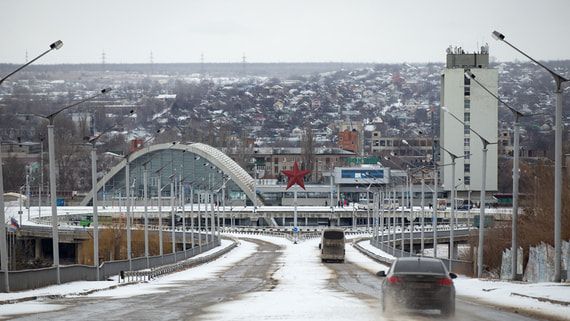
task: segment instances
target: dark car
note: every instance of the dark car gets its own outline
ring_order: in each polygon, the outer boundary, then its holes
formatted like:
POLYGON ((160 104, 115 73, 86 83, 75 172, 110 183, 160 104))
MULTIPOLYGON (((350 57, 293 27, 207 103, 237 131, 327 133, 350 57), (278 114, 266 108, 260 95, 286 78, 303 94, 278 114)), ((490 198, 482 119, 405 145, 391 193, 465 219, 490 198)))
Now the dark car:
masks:
POLYGON ((455 312, 455 288, 452 279, 458 277, 453 273, 449 273, 441 260, 433 258, 421 257, 403 257, 396 260, 391 266, 388 272, 380 271, 377 275, 385 277, 382 286, 382 305, 383 311, 390 311, 391 309, 400 307, 410 309, 436 309, 440 310, 442 315, 449 317, 453 316, 455 312))

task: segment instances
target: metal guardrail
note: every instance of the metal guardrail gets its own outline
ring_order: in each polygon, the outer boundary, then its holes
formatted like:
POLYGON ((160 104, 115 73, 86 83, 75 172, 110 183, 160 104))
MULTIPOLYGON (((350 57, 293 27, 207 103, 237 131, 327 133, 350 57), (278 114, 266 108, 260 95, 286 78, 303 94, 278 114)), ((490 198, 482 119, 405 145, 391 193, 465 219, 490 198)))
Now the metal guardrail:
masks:
MULTIPOLYGON (((474 266, 474 262, 470 261, 460 260, 453 260, 445 258, 440 258, 444 263, 447 267, 451 266, 451 271, 466 275, 473 276, 475 270, 474 266)), ((369 241, 371 245, 395 257, 404 257, 419 256, 403 250, 395 248, 391 246, 386 244, 392 241, 381 240, 378 238, 373 238, 369 241)), ((370 252, 373 256, 368 255, 373 258, 377 255, 359 246, 365 253, 370 252)), ((396 238, 396 242, 401 241, 401 239, 396 238)), ((386 262, 387 264, 391 264, 391 262, 386 262)), ((455 231, 456 233, 459 231, 455 231)))
MULTIPOLYGON (((239 230, 228 231, 224 233, 233 233, 245 235, 263 235, 268 236, 285 238, 293 242, 295 241, 293 233, 289 231, 281 231, 266 229, 237 229, 239 230)), ((301 241, 319 237, 321 236, 321 232, 309 231, 303 231, 305 232, 300 232, 297 240, 301 241)))
MULTIPOLYGON (((301 228, 297 240, 295 240, 294 235, 290 228, 261 227, 255 228, 223 228, 221 232, 228 233, 235 233, 245 235, 262 235, 286 238, 292 242, 298 241, 302 241, 321 237, 322 231, 323 229, 328 227, 327 225, 326 227, 316 228, 301 228)), ((358 228, 354 230, 348 228, 345 232, 346 235, 370 235, 370 233, 366 232, 366 228, 358 228)))

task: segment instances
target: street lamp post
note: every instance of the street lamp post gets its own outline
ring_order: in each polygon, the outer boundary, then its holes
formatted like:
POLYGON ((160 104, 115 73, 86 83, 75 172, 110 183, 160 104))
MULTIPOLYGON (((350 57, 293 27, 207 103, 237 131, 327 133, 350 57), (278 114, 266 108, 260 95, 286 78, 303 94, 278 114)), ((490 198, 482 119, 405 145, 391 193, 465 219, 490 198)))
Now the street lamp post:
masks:
POLYGON ((367 215, 366 222, 366 233, 370 233, 370 218, 371 220, 370 213, 370 202, 369 198, 370 192, 370 186, 368 186, 368 188, 366 190, 366 211, 367 215))
POLYGON ((175 231, 176 233, 175 226, 175 201, 174 203, 175 197, 175 190, 174 192, 175 184, 175 180, 176 174, 174 173, 169 177, 170 181, 170 194, 171 216, 171 235, 172 241, 171 239, 172 247, 172 252, 174 255, 175 263, 176 261, 176 236, 175 231))
MULTIPOLYGON (((524 52, 505 40, 505 36, 497 31, 493 31, 492 35, 495 39, 503 42, 535 63, 547 71, 554 78, 555 84, 556 103, 555 118, 555 171, 554 178, 555 182, 554 209, 554 236, 555 254, 554 263, 555 267, 554 274, 554 282, 561 282, 561 254, 562 250, 561 245, 561 215, 562 175, 562 101, 562 84, 570 80, 565 78, 543 64, 529 56, 524 52)), ((514 247, 513 254, 518 250, 514 247)), ((516 269, 513 273, 516 274, 516 269)))
POLYGON ((147 268, 150 268, 149 253, 149 246, 148 223, 148 170, 146 162, 143 166, 143 196, 144 218, 144 246, 145 256, 147 264, 147 268))
MULTIPOLYGON (((393 230, 392 233, 392 243, 393 253, 391 254, 395 255, 396 247, 396 233, 397 221, 396 223, 397 208, 395 205, 392 212, 392 226, 393 230)), ((393 198, 396 202, 397 200, 397 195, 396 186, 394 186, 392 190, 393 198)))
MULTIPOLYGON (((332 226, 332 220, 334 216, 334 208, 335 206, 333 192, 334 194, 333 185, 333 177, 334 179, 333 166, 331 162, 330 175, 330 201, 329 199, 330 205, 330 211, 329 226, 332 226)), ((285 223, 283 220, 283 225, 285 225, 285 223)))
POLYGON ((63 41, 59 40, 55 42, 51 44, 50 43, 50 48, 39 55, 25 64, 21 66, 12 72, 1 79, 0 80, 0 85, 7 79, 18 72, 42 57, 50 52, 54 50, 57 50, 63 47, 63 41))
POLYGON ((23 217, 22 219, 23 212, 22 210, 23 194, 23 190, 25 186, 24 184, 24 186, 20 186, 19 191, 18 199, 19 201, 19 212, 18 210, 19 218, 19 223, 22 224, 23 217))
POLYGON ((492 92, 485 86, 477 80, 475 76, 471 71, 465 72, 465 76, 473 80, 483 89, 489 94, 505 106, 512 112, 515 119, 514 124, 514 141, 513 164, 512 181, 513 179, 513 201, 512 224, 512 260, 511 264, 512 274, 513 281, 517 279, 518 244, 517 232, 518 230, 518 210, 519 188, 519 183, 520 175, 519 171, 520 157, 520 118, 524 116, 529 116, 522 113, 508 105, 508 104, 492 92))
POLYGON ((222 188, 222 227, 225 228, 226 212, 225 202, 226 192, 226 180, 224 180, 222 188))
POLYGON ((211 210, 210 213, 211 223, 210 221, 211 236, 211 240, 214 245, 216 242, 216 232, 215 211, 214 194, 212 190, 211 190, 207 193, 209 194, 211 210))
POLYGON ((456 159, 464 157, 465 156, 458 156, 448 150, 442 146, 439 147, 446 152, 450 157, 452 161, 451 166, 452 166, 451 193, 451 200, 450 221, 451 219, 450 226, 450 238, 448 255, 449 261, 449 270, 452 271, 452 262, 455 258, 453 248, 454 250, 454 240, 455 218, 455 179, 456 159))
POLYGON ((30 180, 31 166, 27 166, 26 181, 26 197, 27 197, 26 201, 27 213, 28 213, 27 217, 28 221, 30 220, 30 216, 31 208, 30 200, 31 196, 30 191, 30 180))
POLYGON ((158 211, 158 215, 159 243, 159 255, 161 256, 162 260, 163 261, 164 261, 163 244, 163 239, 162 216, 162 190, 163 188, 161 184, 161 175, 162 177, 161 171, 168 165, 164 165, 156 171, 155 170, 155 174, 157 174, 157 189, 158 211))
POLYGON ((190 212, 190 216, 191 242, 192 253, 194 253, 195 240, 194 239, 194 226, 195 228, 194 221, 194 196, 193 187, 190 183, 190 206, 191 204, 190 212))
POLYGON ((131 183, 130 178, 130 168, 129 155, 127 155, 125 159, 126 159, 125 172, 125 180, 126 198, 125 202, 126 210, 126 219, 127 251, 127 258, 129 265, 129 271, 132 271, 132 263, 131 240, 131 214, 130 197, 131 199, 130 191, 130 187, 131 183))
MULTIPOLYGON (((89 138, 87 142, 91 144, 91 160, 92 182, 92 196, 93 218, 93 225, 94 229, 93 233, 94 245, 94 257, 93 261, 96 268, 96 279, 100 281, 99 256, 99 235, 98 212, 97 185, 97 169, 96 162, 97 164, 96 144, 99 138, 100 138, 105 134, 119 125, 117 124, 105 130, 96 136, 89 138)), ((135 110, 131 110, 129 114, 133 114, 135 110)))
POLYGON ((413 239, 414 221, 413 200, 413 186, 412 177, 411 172, 408 178, 408 201, 410 205, 410 224, 409 228, 410 232, 410 245, 409 250, 411 256, 413 253, 413 239))
POLYGON ((201 217, 201 207, 202 195, 200 189, 198 189, 196 194, 198 201, 198 211, 197 215, 198 231, 198 243, 199 249, 201 252, 202 246, 202 236, 201 217))
POLYGON ((54 120, 57 115, 65 110, 96 98, 111 91, 111 87, 103 89, 97 94, 67 106, 47 116, 33 114, 33 115, 49 120, 48 129, 48 151, 50 179, 50 194, 52 218, 52 231, 53 253, 53 264, 56 268, 57 284, 60 284, 59 252, 59 244, 57 216, 56 191, 55 162, 55 152, 54 129, 54 120))
POLYGON ((372 235, 373 233, 373 238, 377 239, 379 232, 379 200, 380 196, 377 190, 373 193, 373 230, 372 235))
POLYGON ((424 233, 425 213, 424 205, 425 200, 424 187, 425 181, 424 177, 424 173, 422 171, 421 186, 421 222, 420 243, 421 241, 420 248, 420 252, 423 257, 425 241, 424 237, 425 237, 424 233))
POLYGON ((380 213, 380 218, 378 224, 380 225, 378 226, 381 236, 377 235, 377 237, 379 236, 382 243, 383 245, 384 243, 384 234, 385 222, 384 224, 385 218, 385 209, 384 207, 386 194, 386 190, 384 189, 380 194, 380 200, 379 198, 381 212, 380 213))
MULTIPOLYGON (((482 153, 483 151, 482 170, 480 204, 479 227, 478 254, 477 252, 477 277, 480 278, 482 277, 483 269, 483 256, 484 236, 485 222, 486 180, 487 159, 488 145, 495 144, 490 142, 469 126, 468 129, 480 138, 483 146, 482 153)), ((442 107, 442 111, 443 110, 453 118, 465 126, 465 123, 452 113, 445 107, 442 107)))
MULTIPOLYGON (((0 266, 4 273, 5 291, 9 292, 10 289, 9 284, 9 274, 7 250, 6 231, 6 227, 4 203, 4 189, 3 185, 2 162, 2 153, 0 148, 0 266)), ((50 48, 38 56, 9 74, 0 79, 0 85, 10 77, 42 57, 53 50, 60 49, 63 45, 63 41, 59 40, 50 45, 50 48)), ((59 273, 58 274, 58 285, 59 283, 59 273)), ((59 266, 57 271, 59 272, 59 266)))
POLYGON ((438 235, 437 226, 437 210, 438 206, 437 202, 438 184, 438 177, 437 162, 434 157, 434 178, 433 201, 433 213, 432 218, 433 240, 433 257, 437 259, 437 247, 438 243, 437 239, 438 235))
POLYGON ((93 263, 96 269, 96 280, 99 281, 100 280, 99 259, 99 242, 98 219, 97 196, 97 191, 96 187, 97 183, 97 169, 96 164, 97 160, 96 149, 96 139, 89 140, 92 144, 91 152, 92 190, 93 224, 94 253, 93 254, 93 263))
POLYGON ((179 199, 179 204, 181 207, 182 230, 182 250, 184 254, 184 258, 188 257, 187 256, 186 251, 186 220, 184 192, 183 177, 182 178, 183 167, 180 174, 179 175, 178 187, 179 199))
POLYGON ((401 189, 401 194, 402 192, 401 199, 402 203, 401 210, 401 223, 400 221, 401 229, 401 242, 400 240, 401 246, 401 252, 403 255, 405 243, 405 238, 404 234, 405 230, 405 201, 406 185, 408 178, 406 175, 406 183, 403 183, 401 189))
POLYGON ((44 149, 43 151, 44 139, 42 135, 40 138, 40 183, 38 193, 38 217, 41 217, 42 205, 42 195, 44 180, 44 149))

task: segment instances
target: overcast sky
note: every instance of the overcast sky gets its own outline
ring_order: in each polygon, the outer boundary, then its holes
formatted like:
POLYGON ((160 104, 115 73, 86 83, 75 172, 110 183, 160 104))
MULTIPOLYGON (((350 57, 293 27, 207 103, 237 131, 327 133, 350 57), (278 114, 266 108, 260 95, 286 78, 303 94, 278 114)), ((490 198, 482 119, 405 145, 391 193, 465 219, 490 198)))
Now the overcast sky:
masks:
POLYGON ((504 33, 510 41, 540 60, 570 59, 570 0, 482 0, 472 1, 450 0, 162 0, 0 0, 0 62, 23 63, 27 49, 30 59, 45 50, 52 41, 62 39, 65 47, 41 59, 41 63, 100 63, 102 51, 106 53, 108 63, 149 63, 152 50, 155 63, 186 62, 199 62, 203 52, 205 62, 238 62, 245 53, 249 62, 412 62, 442 62, 445 57, 445 49, 450 45, 458 45, 471 52, 488 41, 491 55, 501 61, 526 60, 504 44, 492 40, 491 33, 495 29, 504 33))

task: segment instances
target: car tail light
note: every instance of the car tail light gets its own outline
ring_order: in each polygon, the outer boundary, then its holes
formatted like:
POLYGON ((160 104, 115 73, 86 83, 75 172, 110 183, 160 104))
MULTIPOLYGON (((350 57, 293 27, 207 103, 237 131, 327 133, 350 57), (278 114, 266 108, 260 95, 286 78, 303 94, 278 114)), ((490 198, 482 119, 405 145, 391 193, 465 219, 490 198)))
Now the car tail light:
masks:
POLYGON ((399 277, 395 276, 391 276, 387 278, 387 280, 388 282, 393 284, 400 283, 401 281, 401 279, 399 277))
POLYGON ((453 282, 451 278, 441 278, 443 279, 439 279, 438 284, 438 285, 445 286, 452 286, 453 284, 453 282))

